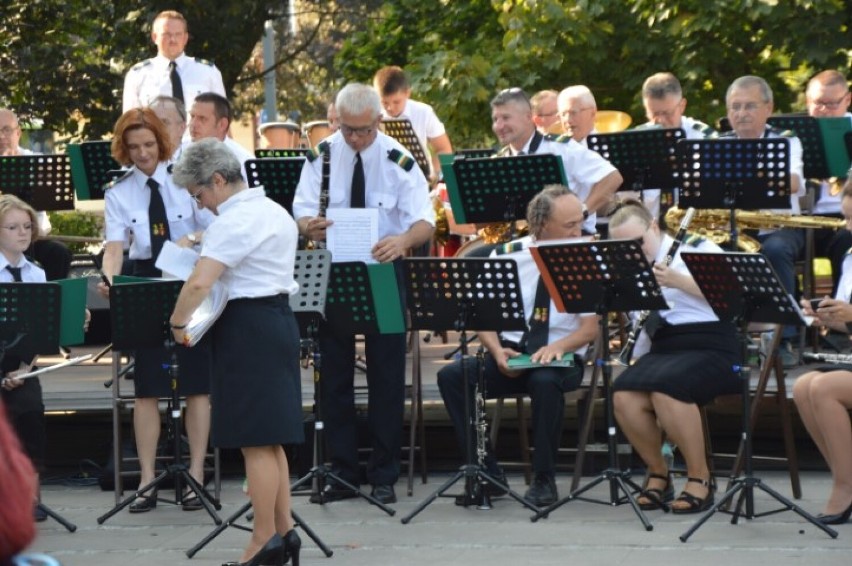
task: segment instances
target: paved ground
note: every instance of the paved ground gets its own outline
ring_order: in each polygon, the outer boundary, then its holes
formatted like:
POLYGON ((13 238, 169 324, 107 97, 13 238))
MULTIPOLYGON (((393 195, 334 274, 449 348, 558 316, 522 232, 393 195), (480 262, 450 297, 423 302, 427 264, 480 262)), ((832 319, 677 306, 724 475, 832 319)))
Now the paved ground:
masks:
MULTIPOLYGON (((519 564, 562 565, 652 565, 690 562, 692 566, 727 564, 738 565, 848 564, 852 551, 852 523, 838 527, 840 536, 833 540, 791 511, 730 525, 728 515, 716 514, 684 544, 677 538, 695 522, 694 516, 665 515, 658 511, 647 514, 655 529, 647 533, 628 504, 615 507, 576 500, 554 512, 549 519, 531 523, 531 512, 509 499, 495 500, 492 511, 456 507, 450 499, 440 498, 405 526, 399 521, 447 477, 433 475, 427 485, 417 484, 414 497, 401 496, 394 518, 361 500, 337 502, 321 506, 310 504, 305 497, 297 497, 293 508, 335 554, 329 559, 303 534, 303 564, 376 565, 515 565, 519 564)), ((112 507, 113 495, 93 487, 75 488, 52 486, 45 489, 44 502, 79 527, 75 533, 69 533, 53 520, 41 525, 33 551, 47 552, 67 566, 128 565, 215 565, 238 557, 248 534, 230 527, 189 560, 185 554, 215 527, 205 512, 188 513, 166 504, 144 515, 130 515, 124 510, 99 527, 95 519, 112 507)), ((818 511, 831 483, 826 473, 805 473, 803 498, 799 503, 808 511, 818 511)), ((224 483, 222 517, 234 512, 246 501, 237 479, 224 483)), ((786 475, 768 472, 760 476, 769 485, 788 495, 786 475)), ((755 503, 757 513, 777 507, 759 491, 755 503)), ((609 490, 600 485, 590 493, 605 500, 609 490)), ((509 477, 513 487, 523 492, 522 477, 509 477)), ((567 478, 559 478, 561 491, 567 490, 567 478)))

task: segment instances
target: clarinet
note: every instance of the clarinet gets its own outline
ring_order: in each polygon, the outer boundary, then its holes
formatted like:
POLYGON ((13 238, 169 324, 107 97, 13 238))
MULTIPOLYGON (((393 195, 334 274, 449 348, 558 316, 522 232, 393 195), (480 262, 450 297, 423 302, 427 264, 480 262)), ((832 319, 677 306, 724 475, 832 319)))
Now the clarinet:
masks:
MULTIPOLYGON (((318 218, 326 218, 326 211, 328 207, 329 199, 330 171, 330 144, 324 148, 322 155, 322 176, 319 200, 318 218)), ((313 249, 326 249, 326 241, 317 240, 313 242, 313 249)))
MULTIPOLYGON (((624 366, 628 366, 630 362, 636 342, 646 323, 651 311, 641 311, 635 324, 631 331, 623 349, 621 351, 618 358, 618 363, 624 366)), ((688 228, 695 213, 695 209, 690 207, 685 214, 672 244, 667 253, 662 263, 663 266, 669 266, 674 259, 679 248, 687 233, 688 228)))
POLYGON ((804 361, 809 362, 816 362, 834 364, 852 364, 852 354, 837 354, 817 353, 803 352, 802 355, 804 361))

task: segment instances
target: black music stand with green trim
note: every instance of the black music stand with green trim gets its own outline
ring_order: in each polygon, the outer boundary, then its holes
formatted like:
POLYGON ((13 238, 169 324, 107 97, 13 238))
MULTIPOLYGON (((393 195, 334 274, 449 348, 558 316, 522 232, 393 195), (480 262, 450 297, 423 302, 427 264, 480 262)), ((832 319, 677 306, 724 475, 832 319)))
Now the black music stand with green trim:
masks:
POLYGON ((429 180, 430 166, 429 160, 416 134, 410 121, 406 118, 387 118, 382 120, 381 126, 385 134, 393 138, 406 148, 412 155, 423 172, 425 177, 429 180))
POLYGON ((305 158, 310 151, 308 148, 282 148, 280 149, 256 149, 254 153, 256 158, 260 159, 277 158, 305 158))
POLYGON ((468 149, 455 150, 454 154, 456 158, 482 158, 496 156, 497 150, 493 148, 472 148, 468 149))
MULTIPOLYGON (((542 510, 532 517, 533 522, 543 517, 547 518, 552 511, 574 500, 580 500, 614 506, 628 502, 648 532, 654 528, 636 502, 634 494, 643 491, 630 477, 630 471, 620 470, 618 463, 617 440, 612 394, 612 371, 608 335, 609 313, 643 310, 658 310, 668 308, 650 265, 645 257, 638 240, 606 240, 608 241, 545 245, 529 248, 550 294, 559 312, 584 313, 593 312, 598 315, 601 350, 596 364, 602 367, 603 396, 605 404, 605 416, 608 439, 608 468, 592 481, 542 510), (609 482, 610 498, 602 501, 581 497, 585 492, 604 482, 609 482), (619 498, 619 489, 624 495, 619 498)), ((664 510, 668 511, 667 505, 661 503, 664 510)))
POLYGON ((679 186, 677 179, 678 164, 677 153, 677 142, 687 137, 682 128, 649 128, 613 133, 590 134, 587 138, 588 148, 598 153, 612 164, 623 177, 623 182, 618 190, 624 191, 628 190, 642 192, 647 189, 661 189, 661 206, 666 202, 667 207, 673 205, 673 193, 679 186))
MULTIPOLYGON (((56 283, 18 283, 0 283, 0 363, 8 352, 13 352, 21 358, 31 360, 38 354, 55 354, 59 352, 63 314, 62 303, 62 288, 56 283)), ((71 532, 75 532, 77 527, 39 501, 36 506, 71 532)), ((81 310, 85 308, 81 303, 81 310)), ((72 317, 78 319, 82 317, 72 317)))
MULTIPOLYGON (((454 329, 459 332, 459 338, 464 388, 465 423, 473 424, 469 386, 467 329, 498 331, 523 330, 527 328, 520 280, 515 260, 510 258, 407 258, 403 262, 408 309, 412 328, 437 331, 454 329)), ((462 498, 464 507, 475 504, 479 509, 491 509, 491 504, 486 485, 495 486, 530 510, 537 511, 536 507, 484 470, 482 462, 475 460, 470 426, 465 426, 465 462, 453 476, 431 494, 401 521, 406 524, 460 480, 465 479, 465 490, 462 498)), ((477 386, 484 400, 486 396, 482 353, 477 355, 477 386)))
POLYGON ((326 299, 326 317, 328 324, 334 327, 335 331, 351 334, 392 334, 405 332, 405 323, 399 298, 401 291, 398 286, 394 264, 366 264, 362 262, 339 262, 332 264, 326 299))
POLYGON ((283 157, 277 158, 250 159, 245 162, 245 168, 249 187, 263 186, 267 196, 283 207, 292 215, 292 206, 302 169, 306 160, 302 157, 283 157))
POLYGON ((121 169, 121 165, 115 161, 111 154, 111 141, 85 141, 79 144, 69 144, 66 149, 71 161, 71 171, 76 195, 78 200, 92 200, 103 199, 105 188, 121 169))
POLYGON ((803 147, 803 155, 804 175, 806 179, 826 179, 832 177, 845 177, 850 165, 850 155, 845 151, 843 142, 844 136, 852 130, 852 124, 848 117, 831 118, 813 117, 805 115, 775 115, 768 118, 767 123, 779 129, 792 131, 801 142, 803 147))
MULTIPOLYGON (((183 284, 181 280, 152 280, 130 283, 118 283, 115 279, 110 289, 110 310, 113 347, 115 351, 166 347, 170 357, 169 372, 171 380, 170 417, 172 440, 172 463, 154 479, 118 503, 108 512, 97 518, 98 524, 103 524, 106 520, 134 502, 138 498, 157 497, 158 486, 170 478, 174 479, 175 500, 159 500, 181 506, 188 495, 183 489, 184 484, 198 500, 217 525, 223 523, 215 511, 222 508, 220 502, 190 475, 188 466, 183 462, 181 442, 181 416, 178 383, 180 375, 175 342, 172 336, 169 320, 183 284)), ((115 466, 115 484, 117 490, 121 480, 119 466, 115 466)), ((114 417, 114 438, 118 439, 119 418, 114 417)), ((113 364, 114 375, 112 379, 117 379, 117 357, 113 364)), ((116 454, 120 454, 120 447, 115 447, 116 454)))
POLYGON ((61 154, 42 155, 8 156, 0 157, 0 185, 3 193, 12 194, 31 205, 38 211, 74 210, 74 194, 70 161, 67 155, 61 154))
POLYGON ((456 158, 452 156, 441 156, 442 168, 454 217, 459 224, 473 223, 512 222, 524 218, 529 201, 547 185, 552 184, 568 185, 560 156, 549 154, 535 155, 511 156, 495 158, 456 158))

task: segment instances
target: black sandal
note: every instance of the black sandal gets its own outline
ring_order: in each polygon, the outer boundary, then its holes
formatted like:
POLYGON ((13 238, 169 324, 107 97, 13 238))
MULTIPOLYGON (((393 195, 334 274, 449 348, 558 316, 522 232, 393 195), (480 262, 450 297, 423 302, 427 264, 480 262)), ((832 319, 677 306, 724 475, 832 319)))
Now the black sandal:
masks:
POLYGON ((679 507, 671 506, 672 513, 677 514, 690 514, 702 512, 708 510, 714 503, 716 486, 714 478, 707 480, 699 478, 688 477, 687 482, 697 483, 707 488, 708 492, 704 498, 700 498, 686 491, 682 491, 675 502, 684 502, 688 505, 685 507, 679 507))
POLYGON ((641 491, 638 497, 645 497, 647 501, 636 501, 640 509, 645 510, 654 510, 662 508, 674 499, 674 491, 671 474, 663 475, 652 473, 648 473, 641 491), (650 479, 656 479, 665 480, 666 483, 663 489, 655 488, 648 488, 647 486, 650 479))

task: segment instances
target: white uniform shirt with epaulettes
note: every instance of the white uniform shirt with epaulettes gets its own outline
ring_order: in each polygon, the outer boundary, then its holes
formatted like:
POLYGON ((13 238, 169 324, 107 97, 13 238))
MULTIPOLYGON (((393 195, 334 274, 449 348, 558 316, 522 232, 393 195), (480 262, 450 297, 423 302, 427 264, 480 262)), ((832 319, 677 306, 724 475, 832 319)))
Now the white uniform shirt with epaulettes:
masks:
MULTIPOLYGON (((530 321, 534 308, 535 298, 540 272, 529 250, 536 245, 531 236, 527 236, 502 245, 492 252, 491 257, 497 257, 515 260, 518 270, 518 276, 522 286, 521 290, 526 321, 530 321)), ((582 324, 580 319, 596 315, 592 313, 564 313, 558 312, 555 303, 551 300, 549 311, 548 342, 553 343, 570 335, 578 330, 582 324)), ((523 335, 522 331, 508 331, 501 333, 503 338, 516 343, 520 343, 523 335)), ((574 352, 580 355, 584 355, 589 345, 583 345, 574 352)), ((583 239, 574 240, 560 240, 559 243, 578 242, 587 241, 583 239)), ((557 242, 548 241, 541 244, 552 244, 557 242)))
POLYGON ((0 253, 0 283, 11 283, 15 281, 12 273, 5 267, 9 266, 21 268, 21 276, 22 282, 29 283, 46 283, 46 275, 44 270, 28 259, 23 255, 17 265, 12 265, 4 255, 0 253))
POLYGON ((226 136, 223 142, 232 152, 240 162, 241 166, 241 172, 243 179, 248 186, 248 178, 245 166, 245 162, 250 159, 255 159, 255 156, 232 138, 226 136))
MULTIPOLYGON (((800 192, 796 194, 790 194, 790 208, 782 209, 769 209, 768 211, 773 213, 788 214, 800 214, 801 210, 799 200, 801 192, 805 189, 803 167, 803 147, 798 137, 793 134, 790 130, 781 130, 767 125, 762 138, 785 138, 789 140, 789 165, 788 169, 790 173, 792 182, 793 176, 798 177, 800 185, 800 192)), ((736 132, 733 130, 720 134, 719 139, 732 138, 738 138, 736 132)), ((765 234, 773 232, 773 230, 761 230, 759 234, 765 234)))
MULTIPOLYGON (((842 192, 842 179, 838 180, 834 180, 835 185, 834 194, 832 194, 832 184, 827 180, 819 180, 820 188, 818 198, 814 204, 813 210, 813 214, 820 215, 829 214, 833 215, 842 214, 841 208, 842 192)), ((852 113, 847 112, 844 116, 852 122, 852 113)))
MULTIPOLYGON (((533 154, 551 154, 559 156, 562 160, 568 186, 578 197, 582 202, 586 201, 594 185, 608 175, 616 170, 614 166, 599 154, 584 147, 566 134, 561 135, 546 135, 533 154)), ((583 229, 589 233, 595 233, 596 219, 596 214, 591 211, 583 224, 583 229)), ((532 141, 535 137, 535 132, 521 149, 525 154, 529 154, 532 141)), ((514 155, 518 153, 510 149, 510 154, 514 155)))
POLYGON ((217 207, 218 214, 205 232, 200 255, 217 261, 228 267, 220 278, 228 292, 228 299, 267 297, 283 293, 292 294, 298 291, 299 286, 294 279, 294 266, 298 235, 297 224, 285 209, 265 196, 264 188, 260 186, 239 191, 217 207))
MULTIPOLYGON (((105 193, 105 223, 106 241, 116 241, 127 242, 130 235, 129 259, 151 259, 150 230, 148 215, 151 189, 146 184, 149 177, 135 167, 131 168, 112 184, 105 193)), ((161 161, 151 177, 159 184, 168 220, 171 240, 176 241, 191 232, 206 229, 212 222, 214 217, 210 211, 199 208, 188 191, 175 185, 168 171, 167 163, 161 161)))
MULTIPOLYGON (((135 108, 148 106, 158 95, 172 96, 172 88, 169 65, 170 59, 158 54, 157 56, 134 65, 127 73, 125 77, 123 97, 123 112, 135 108)), ((210 61, 181 54, 175 61, 183 92, 185 105, 188 110, 198 95, 207 92, 213 92, 222 96, 226 96, 221 73, 215 65, 210 61)))
MULTIPOLYGON (((708 139, 718 136, 716 130, 704 123, 689 117, 682 116, 680 128, 685 131, 685 139, 708 139)), ((642 201, 651 213, 655 219, 659 218, 660 210, 660 206, 661 190, 657 188, 653 188, 642 191, 641 196, 642 201)), ((618 191, 619 200, 633 198, 638 200, 641 197, 639 191, 618 191)), ((653 122, 647 122, 644 124, 640 125, 635 128, 637 130, 656 129, 662 127, 653 122)))
POLYGON ((434 173, 432 166, 428 144, 428 140, 446 134, 445 126, 437 116, 432 106, 416 100, 408 99, 403 110, 395 119, 407 119, 411 122, 412 128, 430 164, 430 173, 434 173))
MULTIPOLYGON (((378 131, 372 144, 360 152, 364 170, 366 207, 379 209, 378 230, 379 239, 404 233, 416 222, 422 220, 435 225, 434 210, 430 201, 427 180, 409 152, 396 140, 378 131)), ((349 208, 356 153, 344 140, 342 133, 338 131, 323 141, 330 145, 329 208, 349 208)), ((302 169, 293 204, 294 218, 318 216, 320 191, 322 178, 322 158, 315 152, 309 155, 302 169)))

